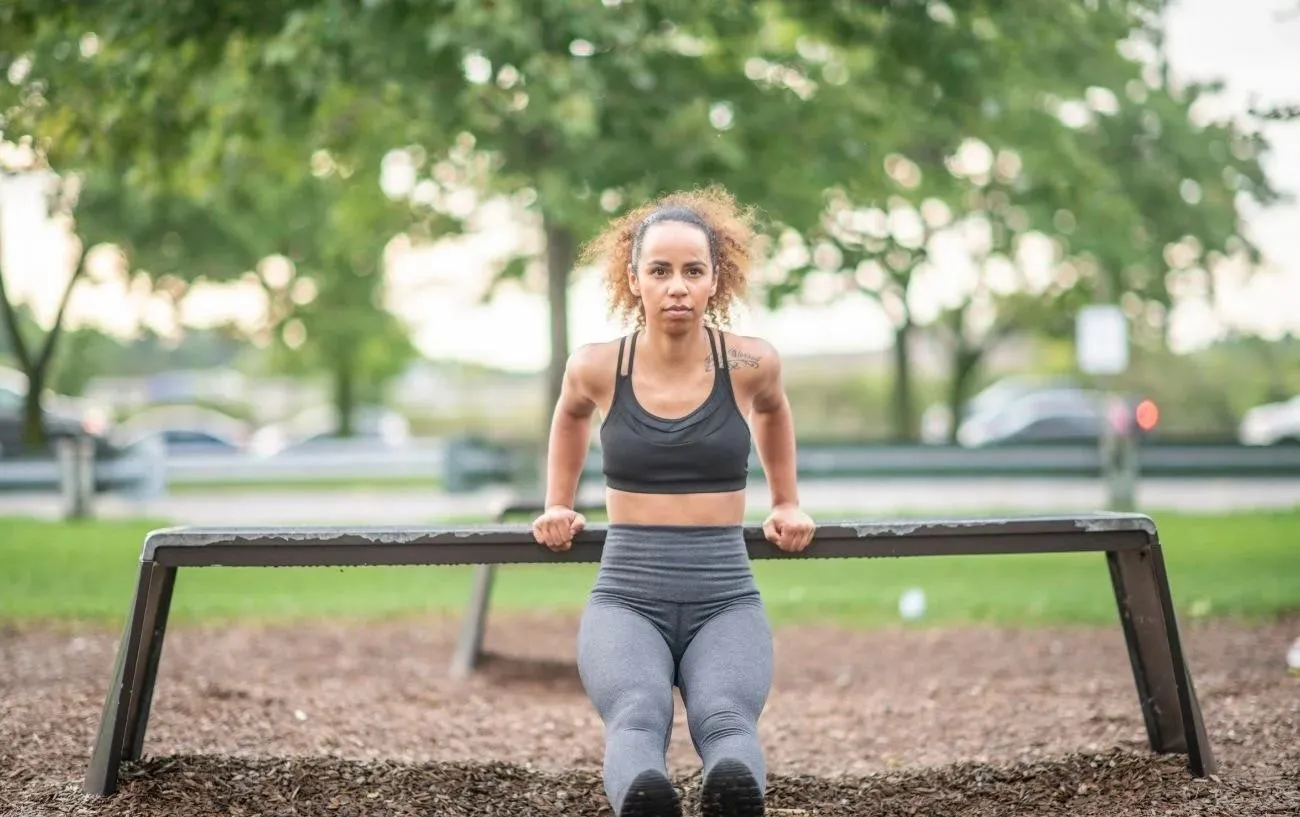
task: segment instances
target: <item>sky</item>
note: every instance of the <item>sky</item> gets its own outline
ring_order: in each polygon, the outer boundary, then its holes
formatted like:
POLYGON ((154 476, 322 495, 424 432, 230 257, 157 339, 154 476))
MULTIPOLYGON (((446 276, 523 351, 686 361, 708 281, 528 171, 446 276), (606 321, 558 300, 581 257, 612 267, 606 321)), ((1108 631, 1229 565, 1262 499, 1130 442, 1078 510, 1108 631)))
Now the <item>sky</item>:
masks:
MULTIPOLYGON (((490 304, 478 303, 485 280, 483 268, 498 251, 519 241, 519 230, 505 213, 488 208, 482 231, 400 256, 389 269, 395 311, 411 323, 419 349, 429 357, 459 359, 519 371, 544 369, 550 354, 545 298, 537 289, 503 288, 490 304)), ((1221 78, 1228 86, 1211 113, 1242 116, 1251 102, 1300 101, 1300 16, 1284 19, 1280 14, 1290 0, 1177 0, 1168 16, 1168 51, 1175 78, 1184 81, 1221 78)), ((1173 344, 1185 351, 1211 341, 1226 324, 1276 336, 1287 330, 1300 334, 1300 204, 1289 204, 1247 217, 1248 230, 1265 254, 1266 265, 1248 286, 1234 289, 1217 311, 1189 302, 1173 315, 1173 344)), ((789 306, 774 314, 753 304, 741 307, 732 318, 735 331, 764 336, 786 355, 869 352, 888 347, 892 335, 883 313, 862 295, 837 294, 827 306, 789 306)), ((66 239, 58 226, 43 220, 33 184, 9 179, 0 190, 3 263, 11 296, 33 305, 39 315, 52 315, 69 265, 66 239)), ((141 318, 163 330, 171 322, 168 310, 130 290, 119 277, 105 271, 79 286, 68 309, 70 323, 91 323, 123 337, 131 334, 141 318)), ((593 272, 578 274, 570 292, 570 345, 613 338, 624 329, 607 318, 603 286, 593 272)), ((249 287, 209 287, 188 296, 183 321, 199 325, 233 317, 250 327, 258 322, 264 305, 249 287)), ((1300 122, 1263 127, 1273 147, 1265 165, 1278 187, 1300 199, 1300 126, 1300 122)), ((970 271, 963 254, 953 247, 920 294, 921 317, 937 308, 970 271)))

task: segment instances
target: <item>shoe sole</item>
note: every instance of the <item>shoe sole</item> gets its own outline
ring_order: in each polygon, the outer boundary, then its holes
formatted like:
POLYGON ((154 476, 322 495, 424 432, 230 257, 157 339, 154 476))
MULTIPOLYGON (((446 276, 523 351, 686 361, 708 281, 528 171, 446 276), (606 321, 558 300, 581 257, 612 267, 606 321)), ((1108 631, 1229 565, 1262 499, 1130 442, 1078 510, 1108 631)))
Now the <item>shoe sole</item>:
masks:
POLYGON ((758 783, 745 765, 736 760, 721 760, 710 771, 703 785, 701 796, 702 817, 763 817, 765 812, 763 795, 758 783))
POLYGON ((680 799, 670 780, 658 771, 646 771, 638 775, 633 781, 625 797, 618 817, 682 817, 682 809, 680 799))

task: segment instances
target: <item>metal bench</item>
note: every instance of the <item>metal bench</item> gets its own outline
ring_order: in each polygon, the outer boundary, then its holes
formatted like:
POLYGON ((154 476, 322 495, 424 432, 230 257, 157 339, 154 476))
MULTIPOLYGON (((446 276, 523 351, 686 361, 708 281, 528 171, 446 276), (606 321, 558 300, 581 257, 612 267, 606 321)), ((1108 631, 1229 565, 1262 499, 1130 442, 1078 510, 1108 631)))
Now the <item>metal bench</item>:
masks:
MULTIPOLYGON (((527 524, 466 527, 408 528, 297 528, 181 527, 150 532, 143 545, 138 577, 83 786, 88 795, 106 796, 116 791, 121 763, 141 758, 177 572, 182 567, 243 566, 497 565, 515 563, 597 563, 607 529, 602 525, 588 526, 569 551, 557 553, 535 544, 527 524)), ((1150 518, 1132 513, 1030 518, 820 524, 811 546, 801 554, 786 554, 764 539, 760 526, 746 525, 745 536, 752 559, 860 558, 916 556, 1051 553, 1089 551, 1105 553, 1151 749, 1159 753, 1185 753, 1192 776, 1213 774, 1214 761, 1181 643, 1156 526, 1150 518)))

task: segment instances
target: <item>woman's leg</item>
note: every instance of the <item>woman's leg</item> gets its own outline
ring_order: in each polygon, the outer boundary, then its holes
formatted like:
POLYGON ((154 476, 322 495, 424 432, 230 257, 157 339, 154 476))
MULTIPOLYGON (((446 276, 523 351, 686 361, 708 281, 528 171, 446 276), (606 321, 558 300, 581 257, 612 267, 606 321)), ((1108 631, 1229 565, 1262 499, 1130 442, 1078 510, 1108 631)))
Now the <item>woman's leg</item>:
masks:
POLYGON ((604 786, 611 806, 618 817, 675 817, 681 813, 677 795, 667 776, 666 755, 672 729, 674 661, 663 633, 637 604, 594 593, 583 612, 578 635, 578 667, 583 686, 605 725, 604 786))
POLYGON ((771 629, 759 596, 753 595, 723 603, 720 608, 703 604, 696 609, 708 618, 701 623, 683 654, 679 668, 679 681, 693 743, 703 762, 704 784, 702 803, 704 817, 748 817, 762 814, 766 772, 764 754, 756 727, 771 688, 773 668, 773 650, 771 629))

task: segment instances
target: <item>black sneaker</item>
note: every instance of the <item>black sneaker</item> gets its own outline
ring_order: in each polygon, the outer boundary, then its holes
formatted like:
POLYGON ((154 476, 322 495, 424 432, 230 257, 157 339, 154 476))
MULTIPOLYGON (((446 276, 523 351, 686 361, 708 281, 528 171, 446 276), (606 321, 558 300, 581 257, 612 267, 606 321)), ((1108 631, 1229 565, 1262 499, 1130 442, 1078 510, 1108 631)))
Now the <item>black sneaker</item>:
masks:
POLYGON ((679 797, 670 780, 661 772, 654 770, 648 770, 639 774, 633 781, 624 797, 618 817, 682 817, 682 809, 679 797))
POLYGON ((747 767, 737 760, 725 759, 718 762, 710 771, 703 783, 701 798, 702 817, 761 817, 765 814, 763 794, 757 781, 747 767))

